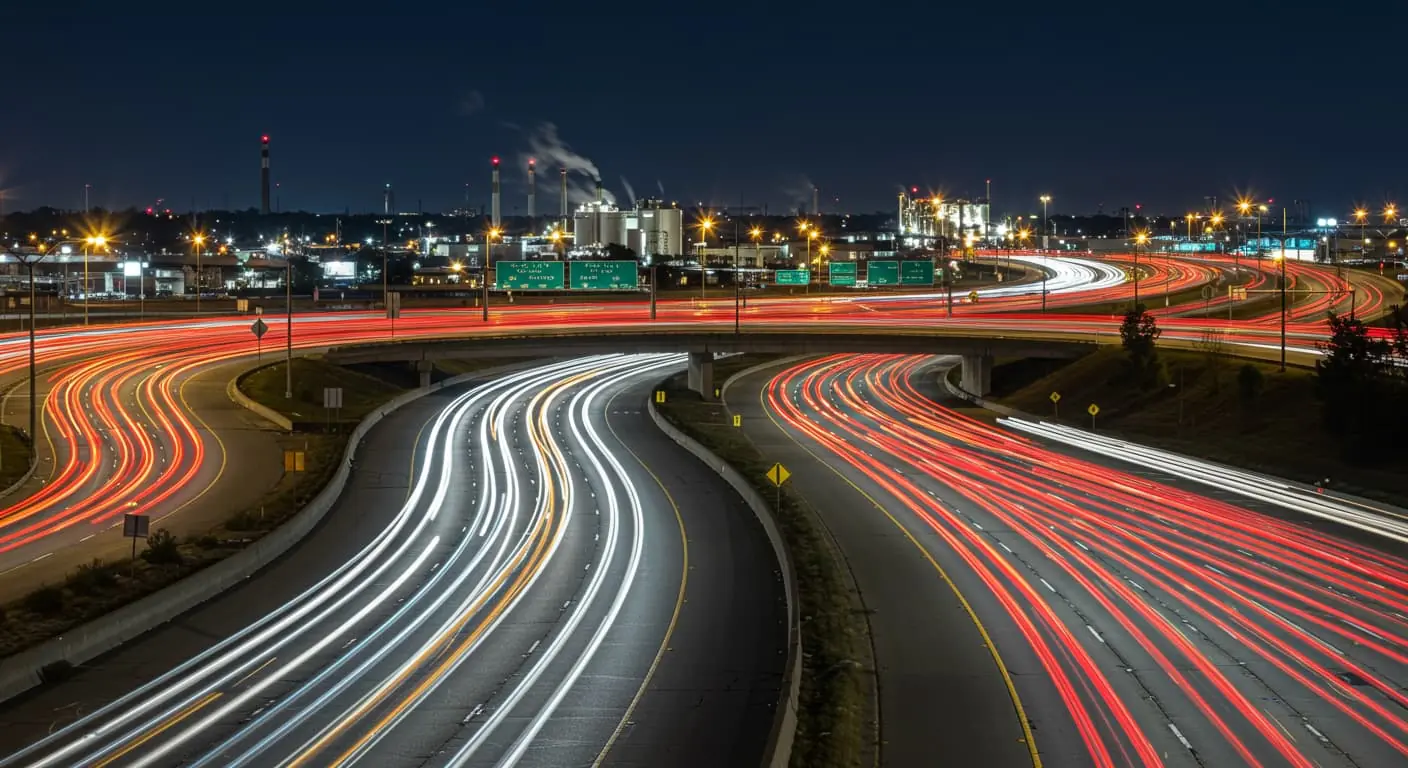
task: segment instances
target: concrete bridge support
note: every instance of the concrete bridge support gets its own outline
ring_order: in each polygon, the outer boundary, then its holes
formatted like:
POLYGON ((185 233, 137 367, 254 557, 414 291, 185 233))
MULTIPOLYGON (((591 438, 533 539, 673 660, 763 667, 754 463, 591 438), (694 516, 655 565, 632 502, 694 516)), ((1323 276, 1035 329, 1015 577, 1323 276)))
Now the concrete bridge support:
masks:
POLYGON ((972 395, 985 396, 991 392, 991 379, 993 360, 991 355, 983 354, 969 355, 965 353, 962 357, 960 386, 972 395))
POLYGON ((430 360, 420 360, 416 362, 416 369, 419 375, 419 384, 420 388, 428 388, 432 382, 432 374, 434 370, 434 363, 430 360))
POLYGON ((688 358, 688 372, 687 379, 689 389, 698 393, 706 401, 714 399, 713 352, 700 352, 690 351, 688 358))

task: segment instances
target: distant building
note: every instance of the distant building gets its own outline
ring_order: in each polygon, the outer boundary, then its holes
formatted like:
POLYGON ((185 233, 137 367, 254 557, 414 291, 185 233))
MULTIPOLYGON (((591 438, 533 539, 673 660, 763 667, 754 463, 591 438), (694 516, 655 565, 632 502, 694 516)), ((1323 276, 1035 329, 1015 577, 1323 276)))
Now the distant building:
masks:
POLYGON ((919 240, 938 237, 961 238, 971 234, 980 240, 989 237, 990 211, 989 203, 986 199, 969 200, 963 199, 945 200, 941 198, 918 197, 901 193, 899 197, 898 233, 902 238, 919 240))
POLYGON ((683 213, 678 207, 654 199, 646 198, 638 201, 633 210, 621 210, 613 204, 600 199, 579 206, 573 218, 573 238, 575 247, 581 248, 614 244, 631 248, 643 262, 660 255, 676 255, 686 252, 688 246, 683 240, 683 213))

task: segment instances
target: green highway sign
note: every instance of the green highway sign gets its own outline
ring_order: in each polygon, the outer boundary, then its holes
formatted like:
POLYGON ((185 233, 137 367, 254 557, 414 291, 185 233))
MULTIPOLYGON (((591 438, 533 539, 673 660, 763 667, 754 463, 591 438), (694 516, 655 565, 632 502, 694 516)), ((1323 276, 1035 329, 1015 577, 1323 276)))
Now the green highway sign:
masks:
POLYGON ((935 272, 933 262, 929 260, 916 261, 912 260, 900 262, 900 282, 904 285, 933 285, 935 272))
POLYGON ((780 269, 775 271, 775 281, 777 285, 807 285, 809 282, 809 270, 803 269, 798 269, 784 270, 780 269))
POLYGON ((496 264, 496 287, 500 290, 556 290, 565 288, 564 271, 564 263, 559 261, 501 261, 496 264))
POLYGON ((829 262, 828 269, 830 286, 855 286, 857 282, 857 265, 853 262, 829 262))
POLYGON ((899 262, 893 261, 869 261, 867 268, 867 281, 870 286, 886 286, 899 284, 899 262))
POLYGON ((569 263, 569 269, 571 280, 571 288, 575 290, 633 290, 637 288, 638 269, 635 260, 626 261, 578 261, 569 263))

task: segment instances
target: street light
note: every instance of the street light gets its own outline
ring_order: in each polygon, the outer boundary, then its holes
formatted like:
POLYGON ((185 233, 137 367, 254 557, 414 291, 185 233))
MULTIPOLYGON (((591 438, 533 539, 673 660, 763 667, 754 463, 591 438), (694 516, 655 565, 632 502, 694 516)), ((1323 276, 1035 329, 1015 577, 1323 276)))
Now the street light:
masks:
POLYGON ((108 242, 107 236, 101 235, 90 236, 85 239, 85 245, 83 253, 84 261, 84 325, 89 325, 89 264, 88 255, 90 246, 94 248, 105 248, 108 242))
MULTIPOLYGON (((1047 256, 1043 254, 1043 262, 1041 271, 1042 275, 1042 311, 1044 314, 1046 310, 1047 294, 1047 280, 1048 274, 1046 262, 1047 256)), ((1016 232, 1016 236, 1024 251, 1026 250, 1028 242, 1032 235, 1031 230, 1024 228, 1016 232)))
POLYGON ((701 276, 701 300, 706 300, 707 272, 705 266, 705 250, 707 247, 707 239, 709 231, 713 228, 714 222, 710 216, 704 216, 698 223, 698 227, 700 231, 700 247, 698 257, 701 276))
POLYGON ((27 269, 29 281, 29 318, 28 341, 29 375, 29 458, 32 467, 37 462, 37 398, 35 321, 36 323, 35 306, 36 302, 34 268, 46 255, 42 249, 32 253, 28 252, 12 253, 27 269))
POLYGON ((808 280, 806 286, 805 295, 809 296, 811 281, 811 270, 812 266, 811 247, 811 243, 819 237, 819 233, 816 227, 812 226, 807 233, 807 260, 808 280))
POLYGON ((1039 199, 1043 206, 1043 231, 1042 229, 1043 238, 1042 249, 1046 250, 1048 245, 1049 237, 1049 230, 1048 207, 1052 197, 1049 195, 1042 195, 1039 199))
MULTIPOLYGON (((1361 242, 1367 246, 1368 240, 1365 234, 1365 228, 1368 211, 1361 206, 1354 211, 1353 216, 1361 226, 1361 242)), ((1367 248, 1361 248, 1361 258, 1367 257, 1367 248)))
POLYGON ((485 259, 481 273, 482 291, 482 320, 487 323, 489 319, 489 301, 490 293, 489 286, 490 282, 489 277, 491 262, 492 244, 495 239, 501 236, 502 232, 499 228, 491 228, 485 235, 485 259))
POLYGON ((1142 231, 1136 234, 1135 239, 1134 266, 1133 270, 1134 280, 1134 302, 1136 310, 1139 308, 1139 279, 1140 273, 1138 259, 1139 251, 1148 241, 1149 237, 1147 232, 1142 231))
POLYGON ((1284 373, 1286 369, 1286 353, 1287 291, 1286 264, 1287 212, 1283 207, 1283 233, 1281 241, 1281 250, 1279 255, 1280 267, 1280 289, 1281 307, 1280 330, 1281 334, 1280 371, 1284 373))
POLYGON ((199 315, 201 310, 201 257, 204 243, 206 238, 203 234, 197 234, 192 238, 196 251, 196 270, 195 274, 196 300, 196 314, 199 315))

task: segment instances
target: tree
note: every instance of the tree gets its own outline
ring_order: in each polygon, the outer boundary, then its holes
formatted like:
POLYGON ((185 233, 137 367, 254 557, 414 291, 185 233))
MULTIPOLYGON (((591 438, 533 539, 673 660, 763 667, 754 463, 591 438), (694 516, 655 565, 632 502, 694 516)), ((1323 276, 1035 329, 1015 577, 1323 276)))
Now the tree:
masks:
POLYGON ((1237 377, 1238 396, 1244 408, 1249 410, 1253 408, 1264 387, 1264 378, 1260 369, 1255 365, 1248 363, 1240 367, 1237 377))
POLYGON ((1120 329, 1122 345, 1128 354, 1132 378, 1139 387, 1146 388, 1156 385, 1158 377, 1157 352, 1155 344, 1161 333, 1152 314, 1148 313, 1143 304, 1138 304, 1126 313, 1120 329))
POLYGON ((1373 336, 1361 320, 1329 313, 1330 339, 1317 345, 1324 356, 1316 363, 1316 393, 1322 404, 1322 414, 1327 430, 1346 439, 1343 448, 1352 458, 1363 460, 1381 457, 1408 422, 1398 402, 1406 393, 1394 356, 1396 340, 1373 336))
POLYGON ((1205 329, 1197 345, 1200 350, 1204 352, 1207 362, 1206 366, 1212 377, 1212 388, 1214 393, 1220 393, 1221 376, 1227 356, 1225 333, 1224 329, 1205 329))
POLYGON ((622 245, 614 243, 608 243, 605 247, 605 255, 607 260, 633 261, 637 260, 637 256, 634 250, 622 245))

